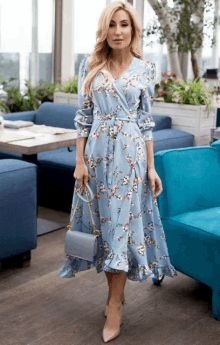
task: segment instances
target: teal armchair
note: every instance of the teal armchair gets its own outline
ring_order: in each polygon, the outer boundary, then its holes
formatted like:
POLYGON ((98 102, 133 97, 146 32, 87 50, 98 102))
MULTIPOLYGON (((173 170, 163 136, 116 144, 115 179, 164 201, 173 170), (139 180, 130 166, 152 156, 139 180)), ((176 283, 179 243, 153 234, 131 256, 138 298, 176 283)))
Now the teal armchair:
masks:
POLYGON ((218 144, 219 150, 213 145, 210 147, 196 147, 182 148, 162 151, 155 153, 155 168, 162 182, 163 190, 157 199, 162 223, 163 224, 171 262, 176 269, 192 278, 209 286, 212 290, 212 315, 215 319, 220 320, 220 209, 220 145, 218 144))

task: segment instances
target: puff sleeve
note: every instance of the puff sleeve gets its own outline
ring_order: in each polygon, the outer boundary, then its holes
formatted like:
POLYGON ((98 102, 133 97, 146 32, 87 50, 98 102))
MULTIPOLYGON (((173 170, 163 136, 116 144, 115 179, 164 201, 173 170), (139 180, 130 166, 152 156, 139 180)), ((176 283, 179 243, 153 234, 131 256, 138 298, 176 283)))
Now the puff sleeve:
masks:
POLYGON ((77 130, 77 138, 88 137, 90 132, 93 120, 93 110, 94 106, 92 100, 92 98, 88 95, 82 93, 82 86, 88 72, 88 61, 89 57, 83 59, 82 60, 79 67, 78 78, 78 106, 79 108, 76 113, 74 120, 75 127, 77 130))
POLYGON ((143 136, 145 141, 148 141, 153 140, 152 128, 156 125, 151 114, 151 109, 153 105, 154 93, 155 82, 156 72, 155 65, 156 64, 145 61, 144 63, 143 61, 144 66, 144 70, 141 74, 141 80, 143 87, 141 90, 139 107, 138 108, 138 125, 143 136))

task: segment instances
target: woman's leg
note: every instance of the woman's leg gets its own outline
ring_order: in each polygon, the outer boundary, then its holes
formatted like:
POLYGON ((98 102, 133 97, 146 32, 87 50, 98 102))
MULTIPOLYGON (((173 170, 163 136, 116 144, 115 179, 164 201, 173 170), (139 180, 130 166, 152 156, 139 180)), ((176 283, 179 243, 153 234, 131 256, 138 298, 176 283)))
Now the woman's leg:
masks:
POLYGON ((120 327, 122 319, 121 310, 121 301, 125 285, 125 283, 127 276, 127 272, 121 272, 119 273, 110 273, 109 277, 110 289, 110 297, 107 315, 106 321, 103 330, 103 336, 104 342, 108 342, 110 340, 114 338, 118 335, 120 331, 120 327))
MULTIPOLYGON (((107 304, 108 306, 110 298, 112 294, 112 273, 105 271, 104 271, 106 275, 109 289, 108 292, 108 297, 106 305, 107 304)), ((121 300, 123 301, 125 300, 124 291, 126 280, 127 274, 125 278, 123 281, 123 289, 122 296, 121 300)))
POLYGON ((105 342, 112 338, 113 337, 120 332, 120 327, 122 318, 121 311, 121 301, 125 284, 125 283, 127 276, 127 272, 121 272, 119 273, 111 273, 112 277, 111 275, 110 281, 111 289, 109 304, 106 321, 104 326, 103 333, 103 337, 105 342))
POLYGON ((119 273, 111 273, 110 284, 110 297, 109 302, 112 302, 120 305, 120 303, 122 299, 127 276, 127 272, 121 272, 119 273))

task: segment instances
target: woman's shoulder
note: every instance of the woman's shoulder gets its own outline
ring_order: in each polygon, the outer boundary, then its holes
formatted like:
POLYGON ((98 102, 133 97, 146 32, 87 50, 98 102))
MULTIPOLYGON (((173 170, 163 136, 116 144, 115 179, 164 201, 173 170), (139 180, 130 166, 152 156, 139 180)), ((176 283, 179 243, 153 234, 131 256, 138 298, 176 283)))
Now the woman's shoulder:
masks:
POLYGON ((80 69, 87 71, 88 69, 89 59, 90 61, 91 55, 88 56, 86 56, 81 59, 80 64, 80 69))
POLYGON ((143 73, 143 75, 148 76, 150 75, 151 78, 154 78, 156 75, 156 68, 155 63, 147 59, 139 59, 137 58, 139 68, 143 73))
POLYGON ((151 68, 155 66, 155 63, 151 61, 148 59, 144 59, 136 58, 137 61, 139 66, 143 68, 144 69, 146 69, 151 68))

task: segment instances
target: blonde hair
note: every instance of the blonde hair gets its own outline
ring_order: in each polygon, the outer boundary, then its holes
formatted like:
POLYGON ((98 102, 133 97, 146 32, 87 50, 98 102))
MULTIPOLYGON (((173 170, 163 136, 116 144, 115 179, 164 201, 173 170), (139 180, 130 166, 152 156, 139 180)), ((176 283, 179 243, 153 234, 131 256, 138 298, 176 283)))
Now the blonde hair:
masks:
POLYGON ((128 2, 116 1, 107 5, 101 14, 98 24, 98 28, 96 34, 96 43, 93 51, 90 57, 88 64, 88 73, 86 77, 82 86, 82 92, 87 95, 91 96, 92 84, 96 74, 102 70, 105 65, 107 69, 102 71, 104 75, 106 83, 102 85, 105 86, 110 82, 111 74, 107 71, 111 71, 112 61, 108 58, 112 49, 107 42, 107 35, 111 19, 115 12, 121 9, 125 10, 128 14, 130 18, 132 27, 132 37, 130 45, 130 48, 132 55, 138 58, 142 58, 142 55, 140 43, 140 36, 142 29, 141 25, 139 23, 138 13, 136 11, 128 2))

